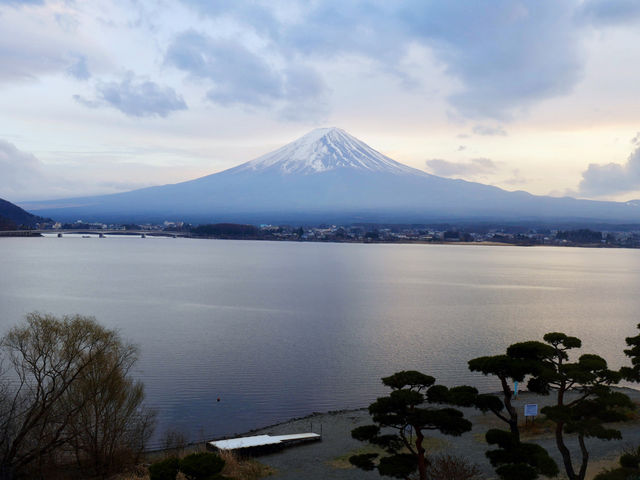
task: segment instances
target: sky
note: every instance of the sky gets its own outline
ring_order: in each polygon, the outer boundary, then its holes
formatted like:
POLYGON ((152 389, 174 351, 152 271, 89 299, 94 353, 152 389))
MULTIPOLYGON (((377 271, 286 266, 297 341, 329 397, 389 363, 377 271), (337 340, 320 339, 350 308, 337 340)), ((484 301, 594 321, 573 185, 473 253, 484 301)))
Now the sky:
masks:
POLYGON ((120 192, 153 185, 174 183, 225 170, 273 150, 318 127, 338 126, 391 158, 430 173, 544 195, 625 201, 640 198, 640 0, 444 0, 329 0, 315 1, 115 0, 108 2, 73 0, 0 0, 0 197, 14 202, 120 192))

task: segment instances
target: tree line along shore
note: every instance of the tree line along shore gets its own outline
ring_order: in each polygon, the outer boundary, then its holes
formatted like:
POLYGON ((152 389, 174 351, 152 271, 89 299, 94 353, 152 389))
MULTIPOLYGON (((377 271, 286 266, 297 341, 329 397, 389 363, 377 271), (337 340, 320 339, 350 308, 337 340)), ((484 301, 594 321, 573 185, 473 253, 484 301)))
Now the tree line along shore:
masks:
POLYGON ((497 226, 412 225, 357 224, 343 226, 335 225, 301 226, 279 225, 256 225, 228 223, 193 225, 181 222, 165 222, 161 224, 118 224, 88 223, 79 221, 74 223, 49 223, 3 229, 0 224, 0 236, 39 236, 43 233, 77 233, 91 235, 140 235, 224 239, 350 243, 395 243, 538 246, 566 246, 600 248, 640 248, 640 226, 627 225, 601 230, 592 230, 588 228, 566 229, 537 228, 516 226, 501 227, 497 226))

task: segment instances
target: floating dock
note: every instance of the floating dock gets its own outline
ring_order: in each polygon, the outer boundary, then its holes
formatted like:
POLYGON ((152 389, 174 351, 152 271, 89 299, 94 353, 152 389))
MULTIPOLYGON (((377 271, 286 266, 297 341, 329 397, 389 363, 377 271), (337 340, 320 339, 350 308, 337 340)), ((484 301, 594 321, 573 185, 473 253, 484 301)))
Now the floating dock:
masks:
POLYGON ((208 448, 215 451, 220 450, 227 450, 249 455, 254 455, 264 453, 268 453, 275 450, 289 446, 321 440, 321 435, 316 433, 302 433, 298 434, 280 435, 275 436, 269 435, 262 435, 214 441, 208 442, 208 448))

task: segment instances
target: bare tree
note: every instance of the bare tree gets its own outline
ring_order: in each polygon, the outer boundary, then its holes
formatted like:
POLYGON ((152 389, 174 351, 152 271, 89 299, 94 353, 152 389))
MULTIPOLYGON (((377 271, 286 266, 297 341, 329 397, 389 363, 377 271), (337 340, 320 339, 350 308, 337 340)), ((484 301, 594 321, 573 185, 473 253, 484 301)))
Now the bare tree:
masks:
POLYGON ((139 459, 147 441, 153 430, 154 416, 152 412, 142 406, 144 398, 144 388, 143 384, 128 377, 128 372, 138 358, 134 346, 121 344, 110 351, 103 353, 99 359, 86 369, 71 389, 72 397, 82 399, 82 406, 70 422, 70 443, 79 467, 87 474, 104 477, 119 471, 127 465, 135 464, 139 459))
MULTIPOLYGON (((94 319, 77 315, 58 318, 37 313, 28 314, 25 324, 12 329, 0 340, 0 348, 7 365, 0 392, 0 478, 9 479, 25 477, 42 479, 51 460, 67 462, 71 459, 69 449, 78 445, 83 439, 81 430, 77 428, 78 422, 92 405, 108 403, 106 392, 120 388, 128 408, 136 402, 136 410, 142 403, 142 386, 127 378, 128 371, 135 360, 135 348, 123 342, 117 332, 103 328, 94 319), (98 371, 109 387, 101 384, 100 391, 91 388, 91 383, 98 371)), ((113 421, 106 406, 100 412, 100 419, 86 428, 102 428, 113 421)), ((117 408, 112 402, 111 409, 117 408)))

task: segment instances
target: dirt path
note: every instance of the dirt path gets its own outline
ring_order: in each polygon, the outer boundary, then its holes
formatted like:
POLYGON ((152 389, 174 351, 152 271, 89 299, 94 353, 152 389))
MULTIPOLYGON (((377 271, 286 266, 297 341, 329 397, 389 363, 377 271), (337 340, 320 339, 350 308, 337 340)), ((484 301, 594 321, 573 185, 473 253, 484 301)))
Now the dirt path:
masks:
MULTIPOLYGON (((289 448, 277 453, 259 457, 259 461, 276 469, 278 473, 272 478, 286 480, 319 480, 334 479, 338 480, 381 479, 377 472, 365 472, 351 467, 348 461, 349 456, 363 451, 365 444, 351 439, 350 431, 357 426, 371 423, 367 410, 333 412, 314 415, 258 430, 250 434, 283 434, 313 431, 324 435, 321 442, 289 448)), ((464 457, 480 466, 487 480, 496 478, 492 468, 484 455, 487 446, 484 440, 484 434, 488 428, 505 426, 490 414, 479 414, 475 409, 462 409, 473 424, 473 430, 459 437, 452 437, 433 433, 428 442, 433 453, 450 453, 464 457)), ((618 425, 624 436, 620 441, 602 441, 589 438, 587 442, 591 458, 588 474, 590 479, 603 468, 613 466, 622 449, 631 445, 640 446, 640 420, 618 425)), ((537 443, 545 447, 561 466, 561 461, 556 449, 550 423, 537 421, 534 426, 523 428, 523 440, 537 443)), ((521 394, 515 403, 521 416, 526 403, 538 403, 540 408, 551 402, 551 398, 525 392, 521 394)), ((636 403, 640 404, 640 390, 623 389, 636 403)), ((577 455, 577 442, 570 436, 567 443, 577 455)))

